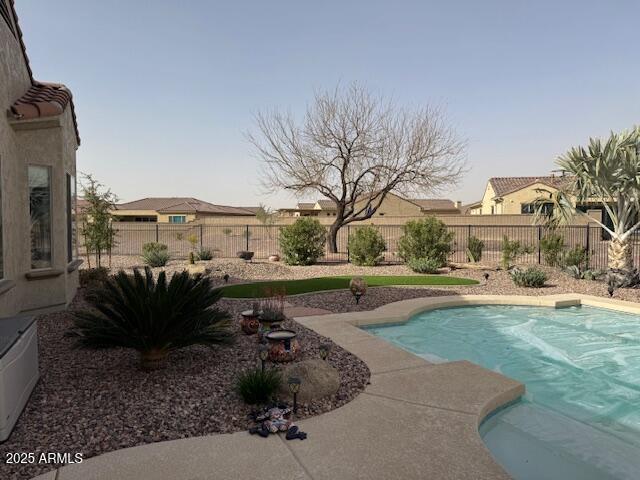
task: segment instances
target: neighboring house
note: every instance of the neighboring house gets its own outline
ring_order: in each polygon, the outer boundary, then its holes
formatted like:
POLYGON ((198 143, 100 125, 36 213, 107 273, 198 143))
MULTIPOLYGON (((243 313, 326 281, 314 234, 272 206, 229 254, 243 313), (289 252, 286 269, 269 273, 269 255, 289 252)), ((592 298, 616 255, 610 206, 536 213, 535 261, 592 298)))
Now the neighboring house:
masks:
POLYGON ((212 217, 253 217, 259 207, 236 207, 216 205, 208 202, 189 197, 157 197, 142 199, 117 205, 112 213, 119 222, 143 222, 183 224, 212 217))
POLYGON ((482 200, 470 205, 470 214, 492 215, 509 214, 534 214, 536 201, 544 195, 541 191, 556 192, 570 180, 569 176, 557 175, 529 177, 494 177, 489 179, 482 200))
POLYGON ((74 216, 76 188, 76 151, 80 143, 71 93, 64 85, 38 82, 33 77, 14 6, 13 0, 0 0, 0 100, 4 114, 0 116, 0 317, 27 312, 40 312, 65 306, 72 300, 78 285, 78 265, 74 216))
MULTIPOLYGON (((446 199, 406 199, 395 194, 389 193, 373 216, 401 217, 418 217, 426 215, 455 215, 460 214, 460 202, 456 202, 446 199)), ((336 205, 332 200, 322 199, 315 202, 299 202, 295 208, 283 209, 278 210, 281 216, 295 217, 302 216, 331 217, 336 215, 337 210, 336 205)), ((362 199, 355 203, 356 211, 366 205, 366 200, 362 199)))
POLYGON ((474 202, 461 206, 461 213, 464 215, 478 215, 482 214, 482 201, 476 201, 478 202, 474 202))

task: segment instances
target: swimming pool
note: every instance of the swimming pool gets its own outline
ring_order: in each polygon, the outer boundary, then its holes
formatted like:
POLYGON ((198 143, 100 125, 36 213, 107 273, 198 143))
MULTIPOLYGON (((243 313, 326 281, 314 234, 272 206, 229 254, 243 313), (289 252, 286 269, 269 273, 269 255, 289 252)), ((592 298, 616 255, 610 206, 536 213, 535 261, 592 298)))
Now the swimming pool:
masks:
POLYGON ((414 316, 406 324, 368 327, 366 330, 432 362, 468 360, 520 381, 526 385, 527 393, 521 401, 493 415, 480 426, 480 434, 498 461, 517 479, 572 479, 639 478, 640 466, 640 316, 589 307, 550 308, 500 305, 447 308, 428 311, 414 316))

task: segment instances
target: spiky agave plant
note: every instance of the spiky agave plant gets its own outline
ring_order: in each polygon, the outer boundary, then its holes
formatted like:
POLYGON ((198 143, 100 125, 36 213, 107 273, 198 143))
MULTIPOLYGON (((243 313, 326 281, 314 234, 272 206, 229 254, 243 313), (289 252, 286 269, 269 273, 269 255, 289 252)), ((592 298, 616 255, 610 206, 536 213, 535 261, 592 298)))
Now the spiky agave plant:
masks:
POLYGON ((540 191, 548 195, 538 202, 537 217, 543 217, 551 224, 568 223, 574 215, 588 216, 586 212, 579 211, 576 207, 582 204, 600 204, 611 218, 612 229, 602 221, 589 217, 591 221, 600 225, 610 236, 608 265, 610 269, 627 271, 631 271, 633 267, 630 237, 640 225, 638 214, 640 210, 640 126, 633 129, 617 134, 613 132, 605 142, 598 139, 590 139, 588 148, 575 147, 559 158, 557 162, 560 167, 571 175, 570 180, 566 186, 557 192, 540 191), (543 204, 551 200, 553 208, 549 216, 543 212, 543 204))
POLYGON ((110 278, 99 291, 86 300, 93 308, 74 312, 74 325, 67 334, 74 337, 78 347, 97 348, 125 347, 137 350, 141 356, 141 369, 152 369, 163 368, 170 351, 197 344, 211 346, 231 343, 234 337, 228 314, 212 306, 222 297, 220 290, 212 288, 211 279, 201 274, 192 275, 185 271, 173 274, 169 282, 163 270, 155 280, 150 268, 146 267, 143 272, 135 269, 132 275, 121 271, 110 278))

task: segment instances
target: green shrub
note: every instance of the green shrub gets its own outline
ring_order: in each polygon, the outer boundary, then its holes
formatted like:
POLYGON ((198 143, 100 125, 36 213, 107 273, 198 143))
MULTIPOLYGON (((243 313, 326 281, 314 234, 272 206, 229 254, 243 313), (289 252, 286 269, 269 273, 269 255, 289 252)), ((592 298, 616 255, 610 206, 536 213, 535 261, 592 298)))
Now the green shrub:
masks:
POLYGON ((145 264, 151 267, 161 267, 166 265, 170 258, 167 245, 155 242, 144 243, 142 250, 142 259, 145 264))
POLYGON ((210 278, 201 274, 190 275, 187 271, 176 273, 168 280, 163 270, 155 280, 150 268, 146 267, 142 273, 137 269, 131 274, 121 271, 109 279, 95 296, 86 298, 92 308, 73 312, 74 324, 67 335, 75 338, 77 346, 88 348, 108 348, 119 347, 135 349, 141 354, 141 367, 145 369, 158 368, 164 364, 170 351, 197 344, 211 346, 230 343, 233 339, 233 330, 227 313, 213 307, 221 296, 221 290, 213 288, 210 278))
POLYGON ((403 234, 398 243, 398 255, 406 262, 412 259, 428 258, 437 261, 441 267, 446 264, 448 256, 452 249, 451 243, 455 234, 448 231, 446 225, 441 221, 434 217, 429 217, 422 220, 415 220, 407 222, 403 227, 403 234))
POLYGON ((532 252, 532 247, 524 245, 519 240, 511 240, 506 236, 504 236, 502 244, 501 261, 502 268, 506 270, 512 267, 513 263, 521 256, 532 252))
POLYGON ((565 247, 564 240, 561 235, 554 233, 550 233, 542 238, 540 241, 540 249, 546 264, 553 267, 560 266, 562 263, 562 253, 565 247))
POLYGON ((213 258, 213 253, 211 249, 206 248, 202 248, 197 252, 197 256, 198 260, 205 261, 212 260, 213 258))
POLYGON ((485 245, 483 241, 474 236, 470 236, 468 239, 468 244, 466 252, 469 261, 474 263, 478 262, 482 259, 482 255, 483 251, 485 245))
POLYGON ((316 263, 317 260, 324 255, 324 251, 326 238, 326 230, 317 219, 306 217, 298 218, 292 225, 285 226, 281 228, 279 238, 280 242, 280 246, 285 263, 289 265, 310 265, 316 263))
POLYGON ((282 382, 281 374, 275 369, 268 369, 263 371, 259 368, 255 368, 244 372, 240 374, 236 381, 236 390, 246 403, 250 405, 261 404, 265 404, 272 401, 282 382))
POLYGON ((524 270, 517 268, 513 269, 510 274, 515 285, 522 287, 527 287, 538 288, 543 287, 547 279, 546 273, 535 267, 530 267, 524 270))
POLYGON ((166 244, 155 242, 147 242, 149 243, 144 243, 142 247, 142 252, 143 256, 146 253, 156 251, 168 250, 168 248, 166 244))
POLYGON ((359 227, 350 235, 348 240, 349 256, 350 262, 359 266, 376 266, 383 258, 383 253, 386 249, 386 244, 382 236, 377 229, 371 226, 359 227))
POLYGON ((433 274, 438 273, 440 267, 442 266, 439 260, 428 258, 412 258, 406 263, 413 271, 417 273, 428 274, 433 274))
POLYGON ((564 265, 567 267, 575 266, 581 269, 587 264, 588 256, 587 250, 580 246, 575 246, 566 252, 564 259, 564 265))

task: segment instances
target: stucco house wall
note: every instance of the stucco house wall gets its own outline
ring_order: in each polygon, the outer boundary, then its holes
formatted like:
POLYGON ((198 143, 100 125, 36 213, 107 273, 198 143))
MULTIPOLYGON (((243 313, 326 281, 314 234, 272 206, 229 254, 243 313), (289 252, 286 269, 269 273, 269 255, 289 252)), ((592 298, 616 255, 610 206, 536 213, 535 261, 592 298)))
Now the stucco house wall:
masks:
MULTIPOLYGON (((26 312, 38 312, 66 306, 74 296, 78 283, 77 262, 69 262, 67 248, 67 183, 66 174, 76 175, 76 151, 78 143, 71 106, 67 106, 62 114, 28 120, 15 119, 9 112, 11 105, 25 94, 34 84, 19 38, 0 16, 0 98, 3 113, 0 117, 0 178, 2 221, 2 255, 4 262, 3 276, 0 280, 0 317, 26 312), (50 268, 35 270, 31 269, 30 212, 28 181, 28 168, 30 164, 50 167, 51 198, 52 256, 50 268)), ((6 3, 12 12, 11 2, 6 3)))
MULTIPOLYGON (((398 196, 393 194, 388 194, 374 215, 374 217, 387 216, 401 216, 418 217, 423 215, 420 206, 398 196)), ((362 208, 367 202, 364 200, 356 203, 356 211, 362 208)))

